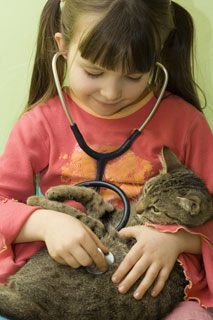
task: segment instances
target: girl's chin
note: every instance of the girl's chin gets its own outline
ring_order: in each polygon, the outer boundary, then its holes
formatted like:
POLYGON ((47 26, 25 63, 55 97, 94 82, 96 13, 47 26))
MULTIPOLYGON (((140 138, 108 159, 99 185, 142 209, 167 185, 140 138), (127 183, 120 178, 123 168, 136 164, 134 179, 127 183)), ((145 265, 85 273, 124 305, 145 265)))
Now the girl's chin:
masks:
POLYGON ((88 107, 97 114, 103 116, 110 116, 121 111, 127 107, 127 106, 122 104, 121 102, 112 104, 110 103, 104 103, 100 101, 96 100, 93 100, 96 102, 88 106, 88 107))

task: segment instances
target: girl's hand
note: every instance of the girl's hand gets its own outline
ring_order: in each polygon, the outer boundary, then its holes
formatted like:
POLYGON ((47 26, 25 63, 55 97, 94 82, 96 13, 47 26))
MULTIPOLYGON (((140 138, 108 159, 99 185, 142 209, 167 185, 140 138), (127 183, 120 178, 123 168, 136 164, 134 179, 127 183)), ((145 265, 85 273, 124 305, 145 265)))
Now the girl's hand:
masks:
POLYGON ((44 240, 48 249, 49 253, 54 259, 60 263, 69 265, 74 268, 77 268, 81 266, 87 266, 91 265, 95 263, 100 270, 103 271, 106 269, 106 264, 104 259, 101 253, 99 252, 98 247, 105 253, 107 253, 107 249, 93 232, 85 225, 75 218, 63 213, 55 213, 53 210, 52 215, 50 210, 50 217, 48 221, 47 227, 44 233, 44 240))
POLYGON ((38 209, 31 214, 22 227, 14 242, 15 243, 19 243, 37 241, 44 241, 51 256, 60 263, 69 265, 74 268, 77 268, 81 266, 88 266, 95 263, 100 270, 104 271, 107 266, 102 254, 99 252, 98 247, 106 254, 108 250, 97 237, 93 232, 77 219, 64 213, 52 211, 53 210, 38 209))
MULTIPOLYGON (((199 237, 194 235, 189 234, 183 230, 181 230, 176 233, 164 233, 160 232, 155 229, 144 226, 135 226, 122 229, 120 232, 121 235, 130 238, 134 238, 138 241, 131 249, 122 262, 112 277, 112 281, 115 283, 120 283, 118 289, 121 293, 125 294, 134 283, 143 275, 144 276, 140 284, 134 293, 135 299, 141 299, 145 293, 153 283, 155 280, 155 284, 151 292, 152 296, 157 296, 163 288, 179 254, 184 251, 184 240, 191 240, 191 235, 197 242, 195 243, 199 246, 199 237)), ((198 251, 201 249, 197 247, 196 250, 198 251)))

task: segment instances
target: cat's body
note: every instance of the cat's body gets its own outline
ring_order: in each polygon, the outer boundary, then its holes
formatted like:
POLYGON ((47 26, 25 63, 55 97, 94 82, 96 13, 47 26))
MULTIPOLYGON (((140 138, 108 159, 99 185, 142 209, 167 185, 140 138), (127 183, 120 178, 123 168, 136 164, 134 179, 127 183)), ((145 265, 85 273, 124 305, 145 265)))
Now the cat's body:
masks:
MULTIPOLYGON (((58 186, 50 189, 45 196, 51 200, 34 196, 27 202, 32 205, 39 205, 75 216, 90 227, 115 256, 115 263, 111 265, 106 273, 97 276, 89 273, 82 267, 76 270, 58 263, 50 257, 46 249, 41 250, 26 263, 15 275, 10 277, 6 286, 0 286, 0 314, 12 320, 51 320, 55 319, 66 320, 90 320, 95 319, 100 320, 158 320, 167 314, 184 296, 184 288, 187 284, 181 267, 177 261, 164 288, 155 299, 150 294, 150 288, 141 301, 133 299, 133 293, 138 284, 137 282, 125 295, 119 294, 116 285, 112 283, 111 276, 132 246, 136 240, 122 238, 114 228, 117 224, 118 210, 113 208, 111 204, 104 201, 94 190, 70 186, 58 186), (62 201, 66 199, 73 199, 82 203, 88 211, 88 215, 57 201, 62 201)), ((213 217, 213 209, 210 195, 203 182, 190 171, 182 165, 168 149, 164 148, 162 164, 164 168, 162 173, 158 176, 153 178, 146 183, 142 194, 132 212, 128 225, 142 224, 147 221, 164 224, 185 224, 190 226, 203 224, 213 217)))

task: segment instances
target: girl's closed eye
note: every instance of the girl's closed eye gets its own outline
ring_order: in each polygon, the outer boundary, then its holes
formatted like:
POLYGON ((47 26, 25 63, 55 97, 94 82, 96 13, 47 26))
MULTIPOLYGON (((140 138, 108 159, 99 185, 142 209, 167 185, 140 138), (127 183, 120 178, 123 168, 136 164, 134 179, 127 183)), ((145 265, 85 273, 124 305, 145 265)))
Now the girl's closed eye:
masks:
MULTIPOLYGON (((105 73, 101 71, 99 72, 94 72, 86 70, 84 70, 87 75, 92 78, 96 78, 100 77, 105 73)), ((125 77, 127 80, 134 81, 136 82, 141 80, 143 76, 143 74, 139 74, 141 75, 125 75, 125 77)))
POLYGON ((126 78, 131 81, 136 81, 136 82, 141 80, 143 76, 144 75, 136 76, 127 75, 126 78))
POLYGON ((92 78, 97 78, 103 75, 103 72, 92 72, 85 70, 84 70, 87 75, 88 76, 92 78))

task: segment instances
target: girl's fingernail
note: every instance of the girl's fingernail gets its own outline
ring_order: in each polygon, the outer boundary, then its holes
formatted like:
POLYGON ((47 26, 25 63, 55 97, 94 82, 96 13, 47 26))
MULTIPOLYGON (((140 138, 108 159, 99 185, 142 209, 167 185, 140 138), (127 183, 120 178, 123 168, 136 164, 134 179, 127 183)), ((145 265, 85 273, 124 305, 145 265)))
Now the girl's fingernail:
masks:
POLYGON ((135 300, 136 299, 140 299, 140 293, 139 292, 135 292, 134 295, 135 300))
POLYGON ((113 282, 117 282, 118 281, 118 277, 116 276, 112 276, 112 280, 113 282))
POLYGON ((119 287, 118 289, 120 293, 124 293, 125 291, 125 287, 123 286, 119 287))
POLYGON ((151 296, 154 297, 157 295, 155 290, 154 289, 151 293, 151 296))

